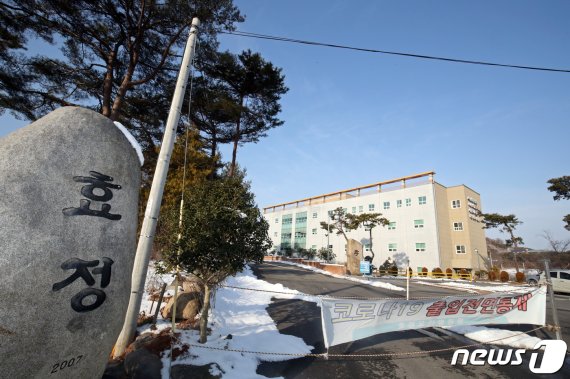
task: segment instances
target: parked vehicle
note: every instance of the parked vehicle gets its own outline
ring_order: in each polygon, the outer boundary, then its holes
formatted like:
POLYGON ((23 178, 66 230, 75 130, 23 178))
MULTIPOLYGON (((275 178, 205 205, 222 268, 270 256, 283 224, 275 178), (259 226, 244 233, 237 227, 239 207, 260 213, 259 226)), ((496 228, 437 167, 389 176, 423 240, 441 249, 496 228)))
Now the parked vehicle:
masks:
MULTIPOLYGON (((570 294, 570 270, 556 270, 550 270, 550 274, 552 282, 553 289, 555 292, 559 292, 566 293, 570 294)), ((546 276, 544 272, 541 272, 537 275, 527 275, 527 283, 531 285, 545 284, 546 280, 546 276)))

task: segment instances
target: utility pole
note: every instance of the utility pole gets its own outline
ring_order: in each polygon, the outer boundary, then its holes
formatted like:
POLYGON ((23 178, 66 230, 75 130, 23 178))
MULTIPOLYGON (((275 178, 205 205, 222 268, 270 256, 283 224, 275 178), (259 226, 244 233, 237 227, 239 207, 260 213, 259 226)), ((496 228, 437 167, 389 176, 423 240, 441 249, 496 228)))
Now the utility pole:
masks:
POLYGON ((124 354, 127 346, 133 340, 136 329, 137 320, 144 290, 144 286, 158 218, 171 156, 175 140, 185 92, 193 56, 199 22, 198 18, 193 18, 188 39, 185 50, 172 101, 152 184, 146 208, 136 253, 132 276, 131 294, 123 328, 114 348, 113 355, 116 358, 124 354))
POLYGON ((562 340, 561 330, 556 306, 555 302, 553 284, 552 286, 552 281, 550 273, 549 260, 545 258, 544 262, 545 268, 545 273, 548 292, 549 298, 551 305, 552 315, 553 319, 556 338, 558 340, 562 340))
POLYGON ((327 210, 327 221, 329 221, 329 222, 327 226, 327 252, 329 252, 329 257, 330 255, 330 222, 331 217, 330 212, 329 214, 327 210))
POLYGON ((409 262, 410 264, 409 257, 407 258, 406 277, 406 300, 409 300, 409 291, 410 275, 409 269, 410 270, 409 262))

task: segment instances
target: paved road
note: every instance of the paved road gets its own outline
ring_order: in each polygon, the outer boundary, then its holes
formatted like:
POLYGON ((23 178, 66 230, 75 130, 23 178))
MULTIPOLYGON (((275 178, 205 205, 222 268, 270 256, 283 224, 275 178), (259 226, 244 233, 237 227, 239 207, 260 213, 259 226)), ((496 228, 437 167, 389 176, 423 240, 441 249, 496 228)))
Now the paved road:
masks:
MULTIPOLYGON (((521 366, 450 366, 453 351, 430 355, 410 357, 406 356, 359 359, 350 357, 339 359, 304 358, 282 362, 264 362, 259 365, 257 373, 270 377, 282 376, 286 378, 423 378, 461 378, 465 377, 506 378, 524 378, 536 376, 528 368, 528 357, 521 366)), ((266 263, 252 267, 259 278, 272 283, 280 283, 289 288, 310 294, 322 294, 342 296, 393 297, 405 296, 405 292, 397 292, 365 285, 316 273, 293 266, 275 263, 266 263)), ((382 334, 331 348, 328 353, 354 354, 361 353, 367 354, 392 353, 439 349, 469 344, 463 337, 451 337, 441 333, 436 329, 427 328, 430 336, 415 330, 382 334)), ((268 312, 275 321, 281 333, 300 337, 309 345, 314 346, 313 353, 325 353, 321 328, 320 311, 315 304, 297 300, 274 300, 268 308, 268 312)), ((416 297, 432 296, 437 297, 461 293, 461 291, 411 283, 411 296, 416 297)), ((548 378, 557 378, 570 377, 570 359, 567 359, 562 370, 548 378)), ((538 331, 536 336, 545 339, 551 338, 542 331, 538 331)), ((528 330, 532 327, 520 325, 520 330, 528 330)))

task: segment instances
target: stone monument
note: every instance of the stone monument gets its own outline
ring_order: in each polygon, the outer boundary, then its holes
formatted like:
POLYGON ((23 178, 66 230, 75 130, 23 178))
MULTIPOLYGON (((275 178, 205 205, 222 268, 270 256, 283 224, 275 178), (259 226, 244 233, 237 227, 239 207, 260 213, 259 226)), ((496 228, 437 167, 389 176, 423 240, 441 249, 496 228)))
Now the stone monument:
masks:
POLYGON ((347 252, 346 250, 347 258, 346 266, 347 270, 347 274, 352 275, 360 275, 360 263, 363 259, 363 253, 362 244, 356 240, 352 239, 349 239, 347 245, 347 252))
POLYGON ((114 343, 122 327, 130 293, 131 273, 135 254, 140 180, 140 162, 133 146, 122 131, 107 118, 90 110, 65 106, 0 140, 0 376, 7 378, 71 378, 76 379, 101 378, 114 343))

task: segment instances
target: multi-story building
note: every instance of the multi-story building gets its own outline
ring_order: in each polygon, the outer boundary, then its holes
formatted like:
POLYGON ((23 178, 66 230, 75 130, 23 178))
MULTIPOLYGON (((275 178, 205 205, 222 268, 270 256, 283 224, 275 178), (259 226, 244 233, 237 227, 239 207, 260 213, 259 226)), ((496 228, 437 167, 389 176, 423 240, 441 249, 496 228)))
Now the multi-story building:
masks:
MULTIPOLYGON (((488 258, 484 231, 477 215, 481 209, 480 195, 465 185, 446 187, 434 181, 434 171, 400 178, 270 206, 264 208, 264 215, 270 226, 269 232, 276 251, 282 252, 287 249, 319 249, 328 245, 333 249, 338 263, 346 262, 345 241, 343 235, 329 234, 319 225, 323 221, 329 223, 331 211, 341 206, 348 213, 357 214, 368 212, 380 213, 390 221, 389 225, 372 229, 372 246, 375 256, 373 264, 379 266, 390 256, 402 268, 408 262, 414 270, 421 267, 433 268, 474 269, 484 268, 484 260, 488 258)), ((348 232, 348 237, 361 242, 364 247, 364 255, 369 255, 370 245, 369 232, 361 228, 348 232)))

